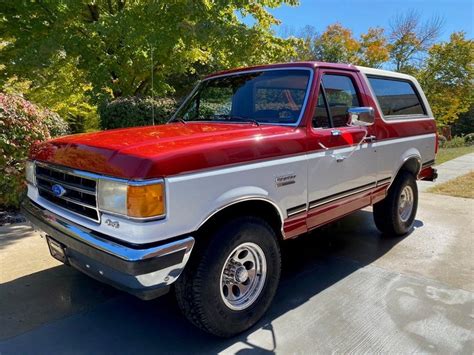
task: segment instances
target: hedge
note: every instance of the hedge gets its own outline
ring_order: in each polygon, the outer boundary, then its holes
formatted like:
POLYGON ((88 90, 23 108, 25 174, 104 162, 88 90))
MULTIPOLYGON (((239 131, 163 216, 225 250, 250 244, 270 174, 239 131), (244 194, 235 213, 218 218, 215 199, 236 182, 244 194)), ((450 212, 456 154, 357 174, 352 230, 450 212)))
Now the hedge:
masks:
POLYGON ((47 140, 55 136, 66 134, 68 129, 67 123, 63 120, 55 113, 48 110, 42 109, 19 96, 0 93, 0 204, 0 208, 4 209, 17 208, 25 188, 24 175, 24 164, 31 146, 34 142, 47 140))
POLYGON ((100 106, 99 110, 101 129, 108 129, 139 126, 151 125, 153 122, 153 113, 154 115, 155 124, 161 124, 166 122, 172 115, 175 111, 177 105, 175 100, 170 98, 163 98, 153 99, 149 97, 123 97, 104 104, 100 106))

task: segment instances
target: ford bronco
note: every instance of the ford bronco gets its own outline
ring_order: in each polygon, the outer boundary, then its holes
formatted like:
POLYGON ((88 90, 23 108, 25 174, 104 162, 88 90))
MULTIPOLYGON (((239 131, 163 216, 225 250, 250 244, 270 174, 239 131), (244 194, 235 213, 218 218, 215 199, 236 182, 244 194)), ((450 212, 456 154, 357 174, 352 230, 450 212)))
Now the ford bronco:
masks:
POLYGON ((28 194, 22 205, 24 213, 33 225, 44 233, 52 256, 94 278, 148 300, 163 294, 173 285, 179 306, 190 321, 205 331, 220 336, 232 336, 253 326, 269 307, 279 282, 281 261, 280 252, 281 241, 296 237, 364 207, 372 206, 376 226, 385 235, 405 235, 413 226, 417 209, 417 179, 433 180, 437 176, 433 167, 437 146, 435 120, 422 89, 413 77, 398 73, 349 65, 314 62, 302 62, 237 69, 208 76, 197 85, 167 124, 66 136, 33 146, 26 167, 28 194))

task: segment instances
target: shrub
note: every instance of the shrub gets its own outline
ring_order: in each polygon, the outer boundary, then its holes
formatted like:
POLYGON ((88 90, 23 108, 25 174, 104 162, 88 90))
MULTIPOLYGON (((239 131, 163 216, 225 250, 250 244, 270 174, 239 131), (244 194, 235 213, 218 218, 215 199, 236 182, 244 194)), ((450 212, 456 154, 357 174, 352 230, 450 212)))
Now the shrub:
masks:
POLYGON ((441 148, 445 148, 446 143, 447 141, 446 137, 440 134, 438 136, 439 147, 441 148))
POLYGON ((10 95, 0 93, 0 169, 2 173, 0 175, 0 208, 14 208, 18 207, 25 186, 24 181, 24 165, 31 145, 37 141, 42 141, 67 132, 67 124, 55 113, 48 110, 44 110, 31 103, 20 96, 10 95))
POLYGON ((99 110, 101 126, 102 129, 109 129, 127 127, 151 125, 153 121, 152 118, 152 112, 154 111, 155 124, 160 124, 164 123, 171 117, 177 107, 175 99, 165 98, 153 99, 149 97, 123 97, 101 105, 99 110))
POLYGON ((450 140, 446 141, 444 146, 442 147, 445 148, 455 148, 462 147, 466 146, 464 137, 457 136, 455 137, 454 137, 450 140))
POLYGON ((474 145, 474 133, 471 133, 464 136, 465 145, 468 146, 474 145))
POLYGON ((43 110, 44 116, 43 121, 48 129, 49 133, 51 137, 56 137, 68 134, 69 126, 67 122, 60 117, 57 113, 47 110, 43 110))

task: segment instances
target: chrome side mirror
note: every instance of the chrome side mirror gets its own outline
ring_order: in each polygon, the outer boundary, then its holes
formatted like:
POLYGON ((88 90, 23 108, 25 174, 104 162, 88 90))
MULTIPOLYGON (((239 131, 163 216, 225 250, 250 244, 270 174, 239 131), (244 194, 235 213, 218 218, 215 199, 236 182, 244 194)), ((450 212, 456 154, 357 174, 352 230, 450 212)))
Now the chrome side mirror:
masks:
POLYGON ((374 110, 372 107, 352 107, 354 108, 349 108, 348 112, 349 118, 349 124, 353 126, 369 126, 373 124, 375 119, 374 110))

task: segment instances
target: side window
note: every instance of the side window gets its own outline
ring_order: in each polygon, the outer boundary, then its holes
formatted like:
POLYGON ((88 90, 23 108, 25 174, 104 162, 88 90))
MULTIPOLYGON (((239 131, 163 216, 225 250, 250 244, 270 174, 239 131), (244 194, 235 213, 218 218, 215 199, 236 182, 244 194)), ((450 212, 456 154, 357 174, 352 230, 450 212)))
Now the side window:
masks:
POLYGON ((414 86, 408 81, 386 78, 372 77, 368 77, 370 84, 379 103, 381 109, 384 116, 406 116, 427 115, 414 86))
POLYGON ((325 90, 326 96, 334 127, 339 127, 346 126, 348 122, 348 117, 347 113, 349 108, 354 107, 359 107, 360 105, 356 90, 353 81, 349 76, 339 75, 327 74, 323 76, 322 82, 325 90))
POLYGON ((329 128, 330 126, 330 121, 329 116, 325 102, 323 94, 323 90, 322 85, 319 90, 318 100, 315 109, 312 121, 312 124, 314 128, 329 128))

